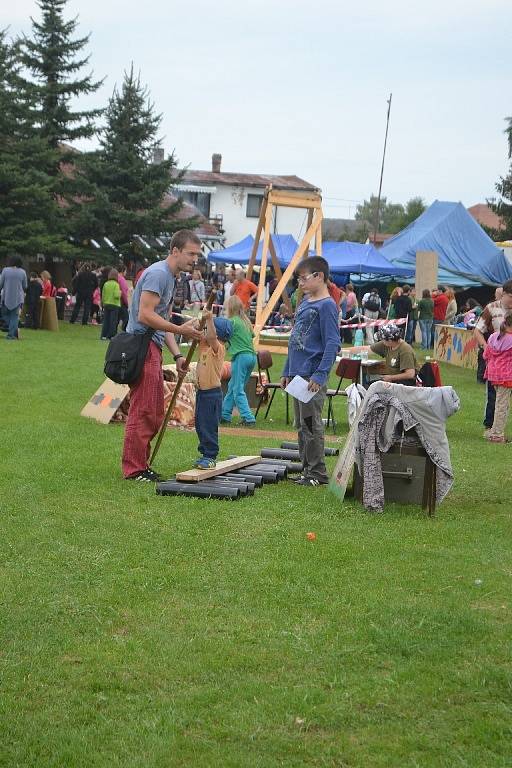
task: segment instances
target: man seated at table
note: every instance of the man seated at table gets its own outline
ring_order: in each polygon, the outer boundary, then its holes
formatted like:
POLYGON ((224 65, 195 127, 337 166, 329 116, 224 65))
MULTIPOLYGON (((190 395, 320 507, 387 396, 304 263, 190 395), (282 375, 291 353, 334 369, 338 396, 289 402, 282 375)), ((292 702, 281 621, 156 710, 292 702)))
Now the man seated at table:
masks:
POLYGON ((370 346, 370 350, 386 360, 386 374, 377 377, 381 380, 411 386, 416 386, 416 360, 413 348, 401 338, 401 328, 393 323, 381 327, 378 332, 379 341, 370 346))
POLYGON ((385 359, 386 369, 386 374, 375 374, 367 371, 364 384, 368 385, 374 381, 379 380, 402 384, 409 386, 416 386, 416 360, 413 348, 401 338, 401 328, 392 322, 381 327, 377 332, 379 341, 369 346, 361 347, 353 347, 350 351, 354 352, 363 351, 371 351, 385 359))

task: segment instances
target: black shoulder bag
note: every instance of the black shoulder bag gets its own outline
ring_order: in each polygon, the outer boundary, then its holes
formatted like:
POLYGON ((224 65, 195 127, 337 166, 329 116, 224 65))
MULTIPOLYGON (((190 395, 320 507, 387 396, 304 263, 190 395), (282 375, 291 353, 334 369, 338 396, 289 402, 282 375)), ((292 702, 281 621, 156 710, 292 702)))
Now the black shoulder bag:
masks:
POLYGON ((128 385, 135 384, 141 374, 144 364, 154 329, 148 328, 145 333, 136 334, 124 332, 119 333, 111 339, 106 352, 104 370, 105 375, 114 382, 128 385))

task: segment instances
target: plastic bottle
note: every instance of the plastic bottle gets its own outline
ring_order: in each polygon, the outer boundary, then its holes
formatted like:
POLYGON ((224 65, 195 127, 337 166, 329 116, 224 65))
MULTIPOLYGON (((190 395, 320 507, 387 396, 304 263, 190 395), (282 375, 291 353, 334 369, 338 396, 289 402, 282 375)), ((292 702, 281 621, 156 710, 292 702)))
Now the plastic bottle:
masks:
POLYGON ((355 330, 354 345, 356 347, 365 345, 364 344, 364 335, 363 330, 359 328, 355 330))

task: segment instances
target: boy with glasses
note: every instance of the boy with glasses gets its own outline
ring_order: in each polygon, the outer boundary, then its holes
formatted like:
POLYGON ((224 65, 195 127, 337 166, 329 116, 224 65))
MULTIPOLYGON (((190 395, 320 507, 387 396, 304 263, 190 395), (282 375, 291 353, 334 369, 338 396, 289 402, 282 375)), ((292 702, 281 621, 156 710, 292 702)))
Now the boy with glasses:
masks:
POLYGON ((316 394, 307 404, 294 398, 295 422, 297 426, 300 457, 303 464, 303 474, 296 482, 301 485, 316 486, 329 483, 324 457, 324 427, 322 419, 322 410, 326 394, 328 377, 340 345, 338 318, 338 309, 328 291, 329 267, 327 261, 321 257, 312 257, 303 261, 297 269, 298 284, 305 297, 297 309, 288 347, 288 353, 281 380, 281 387, 285 388, 294 376, 298 375, 309 381, 308 389, 316 394))

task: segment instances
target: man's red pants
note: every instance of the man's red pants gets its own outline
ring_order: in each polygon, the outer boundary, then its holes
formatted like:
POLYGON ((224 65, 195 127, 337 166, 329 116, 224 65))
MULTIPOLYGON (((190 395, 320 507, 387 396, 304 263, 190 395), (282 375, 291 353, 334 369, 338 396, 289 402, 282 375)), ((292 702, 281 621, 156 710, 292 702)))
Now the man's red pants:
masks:
POLYGON ((164 398, 162 364, 162 352, 158 346, 151 340, 141 376, 136 384, 130 388, 130 401, 128 417, 126 424, 122 460, 122 469, 125 479, 147 469, 150 456, 150 442, 160 429, 164 416, 164 398))

